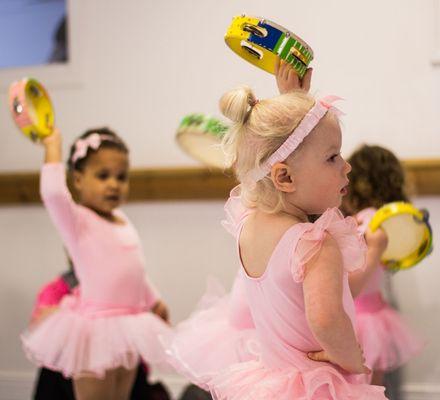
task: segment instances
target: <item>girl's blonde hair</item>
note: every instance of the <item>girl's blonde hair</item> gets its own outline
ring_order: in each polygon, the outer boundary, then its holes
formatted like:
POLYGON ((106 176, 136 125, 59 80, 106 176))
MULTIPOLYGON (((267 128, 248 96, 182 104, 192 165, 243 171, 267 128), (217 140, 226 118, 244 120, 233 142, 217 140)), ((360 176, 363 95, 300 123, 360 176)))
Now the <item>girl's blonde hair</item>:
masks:
POLYGON ((233 122, 232 126, 224 137, 222 145, 227 158, 228 166, 232 166, 241 185, 241 196, 248 207, 257 207, 267 212, 277 212, 284 208, 283 192, 277 191, 269 175, 255 183, 249 183, 246 178, 249 172, 263 163, 273 154, 290 135, 314 104, 315 100, 309 95, 302 91, 298 91, 278 96, 270 99, 258 101, 250 88, 246 86, 241 86, 224 94, 220 100, 220 108, 223 114, 233 122))

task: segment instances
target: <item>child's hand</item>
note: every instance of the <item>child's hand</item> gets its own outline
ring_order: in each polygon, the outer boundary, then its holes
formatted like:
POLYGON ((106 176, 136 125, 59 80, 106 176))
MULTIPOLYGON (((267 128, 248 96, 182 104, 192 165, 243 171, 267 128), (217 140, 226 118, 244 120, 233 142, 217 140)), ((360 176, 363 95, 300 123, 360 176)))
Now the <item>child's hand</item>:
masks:
MULTIPOLYGON (((359 346, 360 351, 362 355, 362 362, 355 365, 339 365, 341 368, 350 373, 361 374, 370 374, 371 370, 365 365, 365 359, 363 355, 362 351, 359 346)), ((307 353, 309 359, 319 362, 329 362, 335 364, 324 350, 320 351, 307 353)))
POLYGON ((46 148, 50 146, 60 146, 61 144, 61 134, 58 128, 54 128, 52 133, 41 140, 41 142, 46 148))
POLYGON ((289 64, 279 58, 275 66, 275 72, 277 84, 280 94, 284 94, 296 90, 303 90, 307 92, 310 90, 312 72, 312 68, 308 68, 303 78, 301 80, 298 76, 297 73, 293 67, 289 64))
POLYGON ((169 322, 169 314, 167 306, 161 301, 160 300, 153 306, 152 311, 152 312, 166 322, 169 322))
POLYGON ((365 236, 366 242, 369 250, 373 250, 377 252, 380 256, 384 253, 387 247, 388 243, 388 238, 384 230, 380 229, 378 229, 374 232, 372 232, 369 228, 365 234, 365 236))

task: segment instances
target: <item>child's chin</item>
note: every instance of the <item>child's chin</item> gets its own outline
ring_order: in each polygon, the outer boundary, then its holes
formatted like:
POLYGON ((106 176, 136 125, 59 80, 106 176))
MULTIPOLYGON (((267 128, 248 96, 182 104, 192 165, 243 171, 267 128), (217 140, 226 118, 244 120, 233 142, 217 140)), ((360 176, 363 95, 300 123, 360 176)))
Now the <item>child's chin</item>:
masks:
POLYGON ((113 202, 109 202, 103 206, 103 209, 108 212, 116 209, 121 206, 121 201, 111 201, 113 202))
POLYGON ((103 206, 98 208, 98 212, 102 214, 110 214, 116 209, 119 207, 119 203, 114 205, 109 205, 103 206))

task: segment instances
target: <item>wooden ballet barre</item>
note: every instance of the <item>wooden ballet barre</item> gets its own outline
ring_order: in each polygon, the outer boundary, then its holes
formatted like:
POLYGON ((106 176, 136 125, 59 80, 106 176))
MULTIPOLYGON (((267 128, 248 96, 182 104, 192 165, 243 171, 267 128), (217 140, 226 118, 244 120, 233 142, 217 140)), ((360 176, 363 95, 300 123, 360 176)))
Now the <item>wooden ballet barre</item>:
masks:
MULTIPOLYGON (((231 190, 237 183, 231 171, 226 171, 196 167, 174 167, 172 168, 151 168, 133 169, 130 173, 130 192, 129 201, 133 202, 150 201, 217 200, 225 200, 231 190)), ((41 202, 39 194, 39 172, 10 172, 0 174, 0 205, 28 204, 41 202)), ((412 159, 403 161, 407 176, 410 196, 440 195, 440 159, 412 159)))

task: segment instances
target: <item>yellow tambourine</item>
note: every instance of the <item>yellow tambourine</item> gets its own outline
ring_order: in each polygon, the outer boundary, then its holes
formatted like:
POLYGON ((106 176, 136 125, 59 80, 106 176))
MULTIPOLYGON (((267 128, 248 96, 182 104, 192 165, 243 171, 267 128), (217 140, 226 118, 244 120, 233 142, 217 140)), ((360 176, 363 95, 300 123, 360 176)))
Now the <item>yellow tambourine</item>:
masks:
POLYGON ((182 119, 176 133, 176 140, 180 147, 190 156, 208 166, 218 168, 225 168, 225 156, 221 147, 221 142, 224 135, 229 127, 217 119, 200 113, 196 114, 189 114, 182 119))
POLYGON ((283 60, 292 65, 301 79, 303 77, 310 63, 313 59, 313 51, 309 45, 303 40, 291 32, 271 21, 249 16, 242 15, 234 17, 225 35, 225 42, 232 50, 247 61, 268 72, 274 74, 276 62, 278 57, 283 60))
POLYGON ((369 227, 373 232, 380 227, 386 232, 388 239, 388 245, 382 257, 382 261, 389 269, 396 270, 407 269, 414 266, 418 263, 432 251, 433 240, 431 227, 429 223, 429 213, 425 210, 419 210, 410 203, 402 202, 394 202, 385 205, 377 211, 370 222, 369 227))
POLYGON ((36 141, 48 136, 51 134, 54 126, 54 113, 51 101, 47 92, 43 85, 36 80, 31 78, 23 78, 22 80, 12 83, 9 89, 9 101, 10 111, 17 126, 23 133, 33 141, 36 141))

